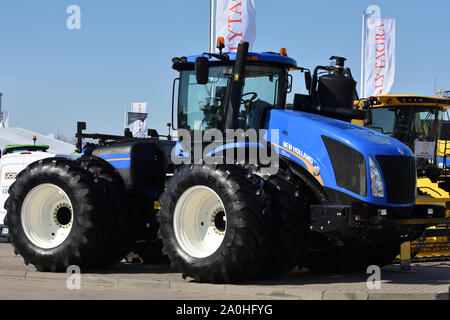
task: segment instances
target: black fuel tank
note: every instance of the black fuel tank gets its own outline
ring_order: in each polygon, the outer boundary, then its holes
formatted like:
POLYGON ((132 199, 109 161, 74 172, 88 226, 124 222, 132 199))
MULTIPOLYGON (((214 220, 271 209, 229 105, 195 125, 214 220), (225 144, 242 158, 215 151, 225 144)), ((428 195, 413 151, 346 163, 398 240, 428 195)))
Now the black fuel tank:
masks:
POLYGON ((105 160, 118 170, 123 179, 127 189, 140 190, 154 190, 158 192, 162 191, 164 185, 166 170, 167 159, 161 143, 156 142, 134 141, 120 143, 95 149, 92 154, 105 160))

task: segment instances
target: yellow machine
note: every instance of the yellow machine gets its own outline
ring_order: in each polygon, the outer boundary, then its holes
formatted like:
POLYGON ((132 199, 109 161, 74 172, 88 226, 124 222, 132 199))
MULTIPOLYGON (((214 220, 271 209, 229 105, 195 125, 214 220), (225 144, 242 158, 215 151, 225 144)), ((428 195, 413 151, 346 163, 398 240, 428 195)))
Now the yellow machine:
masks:
MULTIPOLYGON (((393 137, 403 142, 413 150, 417 160, 417 204, 436 204, 445 206, 447 210, 447 216, 450 216, 450 120, 444 120, 444 115, 450 107, 450 98, 403 95, 384 95, 356 101, 359 108, 367 111, 367 120, 354 120, 353 123, 371 128, 393 137)), ((426 229, 423 237, 411 245, 412 255, 416 261, 442 260, 450 259, 450 225, 445 225, 426 229)))

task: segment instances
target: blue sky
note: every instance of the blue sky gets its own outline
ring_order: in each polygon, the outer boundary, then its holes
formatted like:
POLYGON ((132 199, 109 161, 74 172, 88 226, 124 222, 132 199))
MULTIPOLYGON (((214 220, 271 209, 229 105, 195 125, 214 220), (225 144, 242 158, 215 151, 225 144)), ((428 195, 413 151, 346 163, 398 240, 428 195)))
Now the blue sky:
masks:
MULTIPOLYGON (((1 0, 0 5, 0 92, 4 92, 3 107, 11 113, 11 125, 47 134, 59 131, 67 137, 73 137, 77 120, 87 121, 89 131, 119 134, 123 131, 124 111, 131 103, 147 101, 149 105, 149 126, 161 132, 167 132, 166 123, 170 121, 172 82, 177 75, 171 68, 171 58, 208 51, 209 0, 172 1, 122 0, 47 0, 43 1, 1 0), (67 7, 74 4, 81 8, 81 30, 67 30, 67 7)), ((380 5, 383 16, 395 17, 397 25, 397 58, 396 77, 392 93, 433 95, 435 78, 438 88, 450 90, 450 60, 449 21, 450 2, 446 0, 375 1, 355 0, 346 1, 326 0, 281 0, 277 1, 255 0, 257 13, 257 36, 253 51, 276 51, 285 46, 290 56, 296 59, 299 65, 312 68, 319 64, 327 64, 331 55, 345 56, 358 83, 360 76, 361 42, 361 13, 370 5, 380 5)), ((294 91, 303 91, 302 74, 294 77, 294 91)))

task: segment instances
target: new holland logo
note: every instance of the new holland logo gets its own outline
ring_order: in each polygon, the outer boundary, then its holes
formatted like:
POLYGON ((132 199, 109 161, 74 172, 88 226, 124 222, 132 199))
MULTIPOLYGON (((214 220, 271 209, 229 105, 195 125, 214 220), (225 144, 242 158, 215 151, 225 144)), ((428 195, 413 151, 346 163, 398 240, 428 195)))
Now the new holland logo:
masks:
POLYGON ((5 179, 11 180, 12 179, 16 179, 17 173, 15 172, 6 172, 5 175, 5 179))

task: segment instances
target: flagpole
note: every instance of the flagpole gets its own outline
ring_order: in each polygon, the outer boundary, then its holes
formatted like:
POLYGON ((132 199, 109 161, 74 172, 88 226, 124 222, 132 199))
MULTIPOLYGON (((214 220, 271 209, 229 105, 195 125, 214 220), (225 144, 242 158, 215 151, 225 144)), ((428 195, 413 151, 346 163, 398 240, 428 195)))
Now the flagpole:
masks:
POLYGON ((124 123, 124 131, 126 129, 128 125, 127 122, 127 109, 125 110, 124 123))
POLYGON ((361 85, 360 98, 364 98, 364 83, 365 79, 364 78, 365 74, 364 70, 365 66, 364 63, 365 57, 364 53, 365 45, 365 10, 363 11, 362 24, 362 41, 361 60, 361 85))
POLYGON ((2 93, 0 93, 0 127, 3 127, 3 121, 2 106, 2 93))
POLYGON ((210 0, 210 31, 209 48, 209 52, 212 53, 214 52, 215 44, 215 18, 215 0, 210 0))

